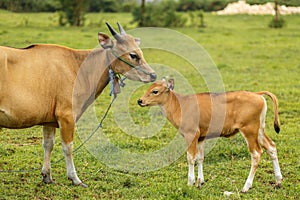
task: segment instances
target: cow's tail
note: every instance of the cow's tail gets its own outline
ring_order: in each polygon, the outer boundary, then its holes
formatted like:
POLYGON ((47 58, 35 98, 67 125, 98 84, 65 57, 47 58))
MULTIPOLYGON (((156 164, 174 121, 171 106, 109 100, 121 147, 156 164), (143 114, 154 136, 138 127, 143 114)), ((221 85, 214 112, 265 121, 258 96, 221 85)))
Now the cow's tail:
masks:
POLYGON ((276 96, 270 92, 266 91, 262 91, 260 92, 256 92, 256 94, 262 95, 266 95, 270 97, 273 103, 274 111, 274 131, 275 129, 276 133, 279 133, 280 131, 280 125, 278 111, 278 102, 276 96))

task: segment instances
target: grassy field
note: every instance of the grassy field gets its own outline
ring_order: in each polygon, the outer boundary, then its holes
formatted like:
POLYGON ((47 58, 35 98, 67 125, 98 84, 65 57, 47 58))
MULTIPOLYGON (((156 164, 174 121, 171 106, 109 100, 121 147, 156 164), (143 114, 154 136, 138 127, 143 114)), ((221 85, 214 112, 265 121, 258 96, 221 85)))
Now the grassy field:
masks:
MULTIPOLYGON (((143 173, 136 173, 114 170, 97 159, 83 147, 75 153, 74 160, 79 176, 89 187, 85 189, 73 186, 67 179, 64 161, 57 162, 63 155, 61 148, 59 134, 57 134, 56 145, 52 155, 52 174, 56 184, 46 185, 41 182, 40 170, 42 166, 43 155, 41 127, 37 127, 21 130, 0 129, 0 170, 25 170, 24 172, 0 173, 0 199, 146 199, 227 199, 223 195, 224 191, 230 191, 235 193, 228 199, 300 199, 300 163, 299 159, 300 151, 299 123, 300 117, 300 16, 286 16, 287 27, 277 30, 267 28, 271 16, 218 16, 206 14, 205 18, 207 27, 202 29, 192 27, 175 30, 190 37, 202 45, 216 64, 221 75, 226 91, 239 90, 259 91, 268 90, 274 93, 278 98, 281 124, 281 134, 276 134, 272 127, 273 116, 270 102, 266 125, 267 133, 277 145, 279 160, 283 176, 282 188, 278 189, 274 188, 275 179, 271 162, 268 156, 264 153, 255 177, 252 189, 246 194, 240 194, 241 190, 250 170, 250 156, 243 137, 239 135, 229 139, 219 139, 213 149, 206 157, 204 163, 204 174, 206 182, 201 190, 187 186, 187 163, 185 153, 169 165, 155 171, 143 173)), ((0 11, 0 45, 19 47, 24 47, 33 43, 54 43, 80 49, 91 49, 97 46, 97 32, 108 32, 103 22, 107 20, 112 24, 119 20, 127 29, 134 28, 135 24, 130 24, 131 14, 87 14, 87 26, 78 28, 70 27, 57 27, 55 20, 57 15, 48 13, 30 14, 17 14, 0 11)), ((161 148, 169 143, 176 135, 176 131, 168 122, 156 135, 144 139, 128 134, 118 128, 111 112, 104 123, 103 131, 113 144, 130 152, 152 152, 161 148)), ((186 69, 189 64, 177 57, 166 52, 155 51, 145 48, 144 53, 148 63, 160 63, 170 66, 180 72, 191 84, 197 92, 208 91, 200 77, 186 69)), ((136 105, 136 100, 149 85, 138 89, 130 98, 128 106, 135 124, 149 124, 148 109, 140 108, 136 105)), ((110 101, 108 88, 97 100, 96 105, 98 119, 102 116, 110 101)), ((76 133, 75 148, 83 142, 76 133)), ((176 82, 175 90, 180 90, 181 82, 176 82)), ((159 74, 160 78, 165 75, 159 74)))

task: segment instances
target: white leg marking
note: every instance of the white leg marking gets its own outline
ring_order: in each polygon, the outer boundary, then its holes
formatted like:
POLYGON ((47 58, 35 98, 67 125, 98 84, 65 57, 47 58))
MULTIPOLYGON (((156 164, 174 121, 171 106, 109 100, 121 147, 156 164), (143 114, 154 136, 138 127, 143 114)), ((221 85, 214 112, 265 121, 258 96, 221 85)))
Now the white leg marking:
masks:
POLYGON ((193 158, 193 156, 189 153, 187 152, 188 168, 188 185, 191 186, 195 183, 195 179, 194 168, 195 158, 193 158))
POLYGON ((254 151, 254 153, 251 153, 251 167, 249 175, 242 190, 242 192, 247 192, 252 186, 253 180, 255 175, 256 169, 257 169, 260 158, 261 155, 258 152, 254 151))
POLYGON ((271 157, 273 166, 276 179, 276 185, 280 185, 282 180, 282 176, 279 164, 279 161, 278 160, 276 147, 274 148, 275 147, 270 147, 268 151, 267 152, 270 156, 271 157))
POLYGON ((261 145, 263 143, 264 135, 265 122, 267 110, 267 104, 265 98, 262 96, 261 96, 264 102, 264 106, 261 112, 260 117, 260 126, 258 134, 258 140, 261 145))
POLYGON ((196 157, 198 161, 198 187, 200 188, 201 186, 204 182, 203 165, 204 157, 204 141, 202 141, 197 144, 197 152, 196 157))
POLYGON ((72 180, 73 184, 75 185, 79 185, 83 182, 78 178, 73 161, 72 155, 73 149, 73 142, 72 142, 68 144, 64 144, 66 143, 62 142, 62 146, 64 153, 66 161, 67 173, 69 179, 72 180))

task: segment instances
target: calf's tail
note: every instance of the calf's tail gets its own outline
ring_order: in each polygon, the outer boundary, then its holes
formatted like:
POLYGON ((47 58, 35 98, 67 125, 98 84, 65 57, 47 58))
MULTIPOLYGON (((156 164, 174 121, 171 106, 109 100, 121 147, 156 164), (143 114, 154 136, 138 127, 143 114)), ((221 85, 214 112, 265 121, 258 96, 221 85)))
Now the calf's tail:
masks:
POLYGON ((270 97, 273 103, 274 111, 274 131, 275 129, 276 133, 279 133, 280 131, 280 125, 278 111, 278 102, 276 96, 270 92, 266 91, 262 91, 260 92, 256 92, 256 94, 262 95, 266 95, 270 97))

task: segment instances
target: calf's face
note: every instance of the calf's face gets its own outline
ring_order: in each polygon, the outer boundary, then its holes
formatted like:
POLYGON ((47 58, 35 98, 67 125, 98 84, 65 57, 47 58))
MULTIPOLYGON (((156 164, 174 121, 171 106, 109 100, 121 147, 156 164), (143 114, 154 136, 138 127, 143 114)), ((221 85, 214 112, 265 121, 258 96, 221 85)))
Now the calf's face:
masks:
POLYGON ((169 97, 170 92, 174 89, 174 79, 167 80, 169 81, 164 80, 156 82, 150 86, 146 92, 137 102, 140 106, 144 107, 146 106, 163 105, 166 103, 169 97))

